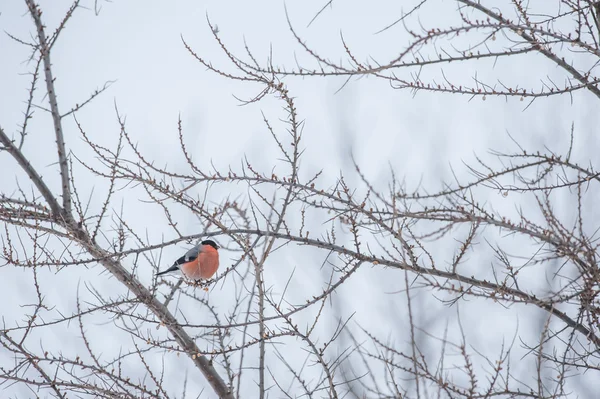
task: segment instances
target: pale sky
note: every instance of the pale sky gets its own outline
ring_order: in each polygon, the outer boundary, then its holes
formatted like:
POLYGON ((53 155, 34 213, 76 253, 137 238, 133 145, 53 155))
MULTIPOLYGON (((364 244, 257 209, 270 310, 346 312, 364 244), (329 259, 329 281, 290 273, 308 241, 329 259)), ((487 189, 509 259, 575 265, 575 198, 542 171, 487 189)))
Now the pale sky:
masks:
MULTIPOLYGON (((115 81, 109 89, 76 115, 86 131, 96 141, 110 146, 119 133, 114 104, 127 119, 128 130, 148 159, 176 170, 186 170, 177 139, 177 117, 181 115, 186 143, 199 165, 237 168, 246 156, 258 171, 285 171, 263 121, 261 112, 276 123, 282 116, 282 104, 271 98, 242 108, 237 98, 250 98, 258 93, 256 86, 230 81, 207 70, 186 51, 181 37, 201 56, 227 71, 234 71, 212 37, 206 16, 218 27, 222 39, 233 53, 244 57, 244 39, 259 62, 266 63, 270 50, 277 65, 295 67, 295 58, 308 65, 316 65, 296 42, 286 23, 286 15, 308 45, 335 61, 345 58, 340 32, 359 59, 391 60, 409 40, 401 25, 376 34, 409 7, 405 2, 333 2, 310 27, 306 26, 326 1, 174 1, 100 1, 101 11, 96 17, 92 2, 82 2, 89 9, 78 9, 51 53, 60 108, 63 113, 108 81, 115 81)), ((364 191, 352 167, 350 152, 376 188, 386 190, 390 167, 413 188, 420 182, 432 191, 453 180, 450 165, 459 177, 470 178, 464 163, 473 163, 476 154, 494 163, 487 150, 515 151, 509 133, 526 148, 566 151, 572 123, 575 127, 574 153, 583 164, 595 157, 599 119, 595 99, 587 93, 540 99, 524 110, 527 102, 500 98, 481 99, 392 89, 387 82, 369 77, 351 81, 338 92, 345 78, 314 78, 286 78, 286 82, 304 122, 302 172, 305 178, 323 169, 320 185, 329 188, 343 172, 346 181, 364 191)), ((534 345, 547 315, 534 308, 505 307, 481 301, 462 301, 459 306, 447 307, 425 292, 414 292, 417 323, 440 337, 447 325, 449 338, 460 339, 456 314, 459 310, 470 346, 496 356, 501 342, 511 342, 515 334, 534 345)), ((366 266, 341 287, 319 328, 324 334, 334 327, 338 317, 345 318, 355 313, 353 320, 401 346, 408 345, 405 305, 404 272, 366 266)), ((329 275, 320 270, 324 253, 290 245, 278 250, 265 266, 265 277, 274 292, 281 293, 295 268, 289 300, 299 302, 321 291, 329 275)), ((0 39, 0 125, 10 136, 18 131, 29 85, 28 49, 2 33, 0 39)), ((58 273, 44 269, 43 293, 65 315, 76 311, 77 291, 84 300, 94 301, 86 283, 108 296, 123 294, 123 288, 98 265, 89 268, 71 267, 58 273)), ((521 58, 447 67, 445 74, 468 83, 477 69, 478 78, 538 85, 548 75, 562 82, 564 75, 540 56, 521 58)), ((31 123, 24 150, 57 193, 59 189, 53 131, 48 114, 39 109, 31 123)), ((31 300, 30 272, 9 266, 0 268, 0 313, 6 326, 24 322, 22 305, 31 300)), ((122 207, 129 222, 156 243, 175 238, 162 215, 127 190, 119 192, 113 208, 122 207)), ((188 373, 188 397, 214 397, 201 374, 188 359, 165 356, 165 385, 170 395, 181 397, 182 380, 188 373)), ((88 319, 87 330, 97 350, 109 358, 121 348, 132 348, 131 338, 108 323, 109 315, 88 319)), ((12 1, 0 3, 0 30, 25 40, 36 33, 24 2, 12 1)), ((77 323, 61 325, 29 346, 40 345, 71 354, 83 351, 77 323)), ((27 191, 31 185, 8 154, 0 152, 0 182, 3 193, 13 193, 19 183, 27 191)), ((456 7, 454 1, 438 1, 419 21, 424 25, 447 24, 456 7)), ((223 316, 234 301, 231 279, 205 294, 223 316)), ((42 1, 43 20, 51 33, 70 4, 64 1, 42 1)), ((67 147, 82 158, 93 156, 81 139, 72 118, 64 120, 67 147)), ((247 191, 244 187, 214 186, 209 193, 212 204, 247 191)), ((106 190, 105 184, 82 173, 77 189, 86 196, 106 190)), ((181 210, 173 210, 185 234, 198 234, 198 222, 181 210)), ((497 193, 487 193, 497 209, 514 213, 518 203, 497 193)), ((493 260, 488 251, 470 254, 474 272, 482 272, 493 260)), ((456 246, 451 237, 434 249, 440 261, 451 258, 456 246)), ((164 249, 161 262, 166 266, 188 247, 184 243, 164 249)), ((210 321, 205 311, 198 312, 182 299, 181 306, 199 324, 210 321)), ((19 384, 9 387, 1 397, 30 397, 31 391, 19 384)), ((288 343, 285 347, 291 362, 302 365, 304 353, 288 343)), ((527 369, 531 364, 518 364, 525 351, 516 340, 513 367, 527 369)), ((154 269, 140 264, 140 279, 149 286, 154 269)), ((506 245, 517 252, 529 250, 528 243, 506 241, 506 245)), ((318 235, 327 229, 319 219, 308 221, 318 235)), ((248 377, 245 397, 255 397, 256 384, 248 377)), ((531 276, 531 287, 544 286, 545 277, 531 276)), ((0 348, 0 364, 11 364, 12 358, 0 348)), ((235 254, 221 253, 222 265, 229 266, 235 254)), ((44 85, 40 80, 37 104, 47 104, 41 97, 44 85)), ((585 398, 589 383, 582 380, 580 395, 585 398)), ((283 382, 290 380, 283 370, 275 369, 283 382)), ((152 366, 160 370, 162 357, 155 357, 152 366)), ((441 69, 435 67, 425 72, 436 77, 441 69)), ((299 317, 299 324, 311 320, 309 314, 299 317)), ((101 200, 93 196, 91 206, 98 206, 101 200)), ((274 367, 278 361, 274 356, 268 359, 274 367)))

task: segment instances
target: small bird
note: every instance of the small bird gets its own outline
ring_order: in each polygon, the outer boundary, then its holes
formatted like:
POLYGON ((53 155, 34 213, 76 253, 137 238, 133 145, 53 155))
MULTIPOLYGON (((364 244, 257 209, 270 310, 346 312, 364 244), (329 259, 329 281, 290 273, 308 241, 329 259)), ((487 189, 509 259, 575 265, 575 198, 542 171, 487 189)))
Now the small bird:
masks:
POLYGON ((169 269, 155 274, 158 276, 175 271, 180 270, 185 277, 194 280, 210 279, 214 275, 218 268, 219 264, 219 255, 218 250, 219 248, 215 242, 211 240, 204 240, 198 245, 189 250, 186 254, 176 260, 174 264, 169 269))

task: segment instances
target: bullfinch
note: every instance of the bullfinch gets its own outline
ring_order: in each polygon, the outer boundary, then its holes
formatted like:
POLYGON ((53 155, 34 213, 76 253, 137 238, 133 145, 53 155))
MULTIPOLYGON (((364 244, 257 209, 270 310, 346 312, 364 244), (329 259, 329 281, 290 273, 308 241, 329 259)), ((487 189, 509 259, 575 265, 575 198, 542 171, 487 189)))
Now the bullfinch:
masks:
POLYGON ((194 280, 210 279, 214 275, 218 268, 219 264, 219 256, 217 244, 211 240, 204 240, 198 245, 189 250, 186 254, 176 260, 172 267, 155 275, 159 276, 174 271, 180 270, 185 277, 194 280))

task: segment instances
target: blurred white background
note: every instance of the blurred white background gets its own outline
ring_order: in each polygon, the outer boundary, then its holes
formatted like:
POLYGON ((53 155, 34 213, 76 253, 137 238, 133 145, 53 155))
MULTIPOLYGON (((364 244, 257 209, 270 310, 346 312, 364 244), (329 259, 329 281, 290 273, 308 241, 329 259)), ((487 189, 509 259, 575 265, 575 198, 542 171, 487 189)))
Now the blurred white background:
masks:
MULTIPOLYGON (((256 170, 285 174, 277 149, 262 120, 261 112, 275 122, 283 116, 282 104, 271 98, 243 107, 235 97, 249 99, 261 88, 227 79, 205 70, 185 49, 182 38, 202 57, 226 71, 234 71, 212 36, 207 15, 229 49, 243 58, 245 42, 259 62, 266 63, 271 52, 274 64, 294 68, 297 60, 306 65, 317 65, 298 44, 287 25, 286 16, 307 45, 333 60, 345 59, 340 32, 358 59, 392 60, 407 44, 409 39, 401 24, 377 34, 409 8, 408 2, 334 2, 310 26, 306 27, 326 1, 202 1, 127 1, 99 2, 100 14, 95 16, 93 2, 84 2, 67 25, 52 53, 59 107, 63 113, 109 81, 115 81, 105 93, 77 113, 77 119, 94 141, 110 147, 119 133, 115 104, 126 119, 128 131, 148 160, 174 171, 188 170, 177 140, 177 118, 181 115, 185 141, 196 162, 207 169, 213 164, 220 170, 236 169, 246 156, 256 170)), ((508 133, 524 147, 540 151, 545 145, 558 152, 567 150, 572 123, 575 127, 574 155, 584 163, 595 158, 599 122, 596 99, 585 92, 539 99, 526 109, 527 100, 470 97, 392 89, 387 82, 369 77, 352 80, 341 89, 346 78, 285 78, 304 124, 302 174, 306 178, 322 169, 321 188, 333 185, 342 172, 350 186, 361 186, 350 159, 352 154, 366 176, 378 189, 385 190, 390 179, 390 168, 413 189, 420 183, 431 192, 454 180, 450 165, 459 178, 470 178, 464 163, 473 163, 476 155, 492 161, 487 150, 516 151, 508 133)), ((456 317, 459 311, 470 347, 494 355, 502 342, 509 344, 516 335, 513 369, 531 368, 531 362, 518 363, 524 353, 519 340, 535 344, 548 315, 531 307, 507 307, 482 301, 463 301, 449 308, 427 292, 413 291, 416 324, 434 334, 461 340, 456 317)), ((403 273, 367 265, 342 286, 319 326, 325 338, 339 319, 355 314, 351 321, 402 347, 409 343, 403 273)), ((57 313, 74 314, 78 292, 84 302, 94 300, 87 287, 90 283, 106 297, 124 294, 123 287, 98 265, 42 270, 42 293, 57 313)), ((33 66, 28 48, 0 34, 0 125, 10 135, 16 134, 22 118, 33 66)), ((295 268, 288 300, 300 300, 320 292, 329 275, 321 270, 324 253, 289 245, 277 251, 265 266, 265 279, 275 292, 281 293, 295 268)), ((479 79, 535 87, 547 75, 562 82, 564 74, 538 54, 443 67, 447 77, 469 83, 477 72, 479 79)), ((60 188, 51 120, 48 113, 37 109, 23 148, 56 194, 60 188)), ((119 191, 112 207, 126 215, 128 222, 155 244, 175 237, 158 209, 140 200, 133 188, 119 191)), ((9 266, 0 267, 0 311, 5 327, 21 323, 32 294, 31 272, 9 266)), ((205 381, 189 360, 165 353, 165 385, 169 393, 181 398, 183 379, 188 376, 187 397, 211 397, 205 381)), ((107 357, 132 347, 129 335, 111 327, 110 315, 87 318, 86 330, 95 350, 107 357)), ((36 33, 24 2, 7 1, 0 4, 0 30, 26 41, 36 33)), ((59 324, 28 345, 58 349, 67 355, 84 352, 77 323, 59 324)), ((28 193, 30 184, 8 153, 0 153, 0 184, 4 193, 14 192, 19 185, 28 193)), ((457 4, 441 0, 418 14, 421 25, 452 25, 457 4)), ((107 183, 75 168, 77 189, 82 197, 91 196, 91 208, 100 206, 107 183)), ((225 315, 234 300, 232 280, 226 280, 205 294, 218 311, 225 315)), ((73 117, 63 120, 68 149, 80 158, 93 157, 77 130, 73 117)), ((40 1, 47 30, 52 33, 71 3, 63 1, 40 1)), ((212 204, 247 191, 244 187, 215 185, 209 193, 212 204)), ((469 253, 469 267, 483 275, 493 261, 488 251, 469 253)), ((172 210, 185 234, 199 233, 197 220, 178 208, 172 210)), ((486 192, 496 208, 509 214, 516 211, 515 198, 486 192)), ((455 253, 457 243, 447 239, 434 248, 441 267, 455 253)), ((0 397, 35 397, 24 385, 5 386, 0 397)), ((164 268, 188 247, 183 245, 167 247, 161 255, 164 268)), ((142 264, 138 271, 141 281, 150 286, 154 268, 142 264)), ((287 346, 288 361, 302 364, 305 356, 301 350, 287 346)), ((527 253, 530 244, 507 240, 506 246, 527 253)), ((587 380, 577 386, 579 397, 591 397, 587 380)), ((243 397, 254 397, 255 382, 248 378, 243 397)), ((546 285, 546 276, 530 276, 532 287, 546 285)), ((0 348, 0 364, 11 365, 12 356, 0 348)), ((310 220, 316 235, 326 229, 320 220, 310 220)), ((230 265, 232 257, 224 249, 221 254, 223 268, 230 265)), ((45 104, 41 80, 36 103, 45 104)), ((426 344, 434 358, 439 342, 426 344)), ((151 365, 161 370, 163 358, 156 357, 151 365)), ((213 322, 199 313, 195 323, 213 322)), ((435 77, 441 69, 434 67, 424 72, 435 77)), ((310 312, 298 317, 298 324, 310 319, 310 312)), ((196 310, 181 301, 187 315, 196 310)), ((272 370, 284 380, 286 370, 272 370)), ((143 375, 143 370, 129 370, 130 375, 143 375)), ((353 345, 348 341, 341 341, 340 348, 353 345)))

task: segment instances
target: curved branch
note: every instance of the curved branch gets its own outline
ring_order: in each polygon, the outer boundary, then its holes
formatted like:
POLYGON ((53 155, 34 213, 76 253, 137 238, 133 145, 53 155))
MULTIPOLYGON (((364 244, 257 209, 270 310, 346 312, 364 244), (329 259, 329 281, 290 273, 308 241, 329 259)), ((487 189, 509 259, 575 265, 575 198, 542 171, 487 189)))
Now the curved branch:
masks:
POLYGON ((232 393, 206 356, 199 355, 200 350, 193 340, 190 336, 166 307, 143 285, 127 270, 117 261, 107 258, 108 253, 90 240, 90 236, 80 227, 71 229, 73 233, 83 247, 93 256, 101 258, 100 263, 123 284, 162 321, 181 348, 195 364, 197 368, 201 371, 219 398, 226 399, 233 399, 232 393))
MULTIPOLYGON (((539 44, 539 42, 523 31, 519 31, 515 30, 515 32, 533 46, 536 47, 539 52, 551 60, 557 65, 569 73, 597 97, 600 98, 600 89, 594 85, 599 83, 594 80, 590 81, 587 77, 578 72, 574 67, 568 64, 565 60, 560 58, 539 44)), ((478 10, 497 21, 508 26, 511 26, 510 22, 499 14, 492 11, 478 2, 470 0, 457 0, 461 3, 478 10)))
POLYGON ((47 92, 49 100, 51 113, 53 119, 59 162, 62 186, 63 206, 63 212, 66 219, 70 221, 72 218, 72 205, 69 172, 60 113, 58 109, 57 99, 54 84, 54 78, 52 73, 50 57, 50 48, 47 41, 41 17, 41 11, 33 0, 25 0, 36 27, 41 55, 44 65, 44 70, 47 92))
POLYGON ((9 152, 21 167, 27 174, 38 190, 47 202, 51 210, 54 217, 57 218, 62 215, 63 211, 57 200, 48 187, 42 178, 23 154, 15 145, 11 139, 6 134, 0 126, 0 141, 5 146, 5 150, 9 152))

